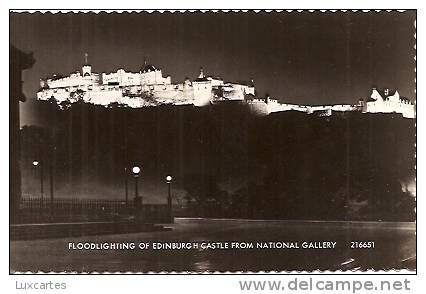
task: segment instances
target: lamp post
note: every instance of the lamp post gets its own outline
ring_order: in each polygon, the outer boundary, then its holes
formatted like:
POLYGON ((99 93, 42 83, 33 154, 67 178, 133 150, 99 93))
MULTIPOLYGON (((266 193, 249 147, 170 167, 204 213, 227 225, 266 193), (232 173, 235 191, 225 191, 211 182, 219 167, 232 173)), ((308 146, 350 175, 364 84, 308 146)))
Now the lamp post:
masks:
MULTIPOLYGON (((49 166, 49 170, 50 188, 50 217, 53 218, 54 211, 54 191, 53 174, 53 165, 51 162, 49 166)), ((53 150, 56 150, 56 146, 55 149, 53 150)))
POLYGON ((168 200, 167 198, 168 212, 169 220, 171 223, 173 219, 172 212, 172 206, 171 189, 171 183, 173 179, 171 175, 167 175, 166 178, 166 182, 168 186, 168 200))
POLYGON ((125 190, 125 200, 126 210, 128 207, 128 171, 127 167, 124 167, 124 171, 125 175, 124 173, 125 190))
POLYGON ((43 175, 43 165, 37 160, 33 160, 33 166, 37 169, 39 166, 40 168, 40 210, 39 212, 41 216, 43 213, 43 198, 44 194, 43 175))
POLYGON ((138 180, 141 170, 141 169, 139 166, 135 165, 134 167, 133 165, 132 171, 135 181, 135 195, 134 204, 136 211, 136 215, 138 219, 140 215, 140 211, 142 208, 142 197, 139 197, 138 192, 138 180))
POLYGON ((44 191, 43 176, 43 166, 38 160, 34 160, 33 163, 33 165, 36 169, 39 165, 40 167, 40 188, 41 198, 41 202, 43 202, 44 191))

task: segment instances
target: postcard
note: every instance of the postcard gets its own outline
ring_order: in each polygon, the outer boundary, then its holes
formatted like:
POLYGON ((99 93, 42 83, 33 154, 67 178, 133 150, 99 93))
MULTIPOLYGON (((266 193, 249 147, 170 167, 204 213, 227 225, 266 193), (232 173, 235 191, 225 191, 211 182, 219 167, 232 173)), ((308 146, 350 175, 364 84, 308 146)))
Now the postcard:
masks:
POLYGON ((10 273, 241 273, 350 272, 407 270, 413 273, 417 271, 416 214, 416 11, 198 11, 62 12, 10 10, 10 273))

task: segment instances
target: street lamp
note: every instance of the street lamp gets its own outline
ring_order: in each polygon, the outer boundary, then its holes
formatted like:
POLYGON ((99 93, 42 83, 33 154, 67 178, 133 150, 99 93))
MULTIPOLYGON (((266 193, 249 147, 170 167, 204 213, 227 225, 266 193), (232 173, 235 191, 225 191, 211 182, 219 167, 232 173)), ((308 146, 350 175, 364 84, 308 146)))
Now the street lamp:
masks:
POLYGON ((170 222, 172 222, 173 219, 172 214, 172 206, 171 189, 171 183, 173 179, 171 175, 167 175, 166 178, 166 182, 168 186, 168 199, 167 203, 168 207, 168 213, 170 222))
POLYGON ((40 167, 40 187, 41 197, 41 201, 43 201, 44 188, 43 181, 43 165, 37 160, 33 160, 33 165, 36 169, 39 165, 40 167))
POLYGON ((138 177, 141 170, 139 166, 134 166, 132 169, 132 171, 135 177, 138 177))
POLYGON ((33 165, 36 169, 39 165, 40 167, 40 214, 42 214, 43 204, 44 191, 43 178, 43 165, 37 160, 33 160, 33 165))
POLYGON ((141 170, 142 169, 138 166, 136 165, 132 167, 132 172, 135 179, 135 197, 134 201, 135 203, 135 207, 138 209, 142 207, 142 197, 139 197, 138 192, 138 180, 141 170))

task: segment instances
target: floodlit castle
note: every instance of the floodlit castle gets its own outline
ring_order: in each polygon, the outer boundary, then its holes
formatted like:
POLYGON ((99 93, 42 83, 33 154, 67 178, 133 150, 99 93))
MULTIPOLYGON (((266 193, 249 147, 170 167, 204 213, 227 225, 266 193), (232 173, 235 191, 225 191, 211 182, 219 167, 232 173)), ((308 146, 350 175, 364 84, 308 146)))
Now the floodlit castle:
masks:
POLYGON ((400 113, 405 118, 415 118, 415 108, 409 99, 400 96, 398 92, 387 89, 381 90, 374 88, 368 101, 360 100, 358 104, 351 105, 345 104, 316 106, 281 103, 277 100, 269 97, 263 98, 257 98, 253 81, 245 82, 224 82, 221 78, 205 75, 202 68, 198 77, 193 80, 186 79, 183 83, 173 84, 170 76, 164 76, 161 69, 145 62, 143 66, 139 72, 128 72, 123 69, 119 69, 115 72, 98 74, 92 71, 92 67, 88 63, 86 54, 85 63, 81 69, 66 76, 55 75, 50 78, 40 80, 41 89, 37 92, 37 99, 53 101, 63 107, 72 103, 80 101, 97 105, 107 106, 116 104, 128 107, 137 108, 165 104, 202 106, 229 101, 245 102, 253 112, 260 115, 267 115, 271 113, 291 110, 324 116, 329 116, 334 112, 357 111, 368 113, 400 113))
POLYGON ((221 79, 217 77, 205 76, 202 68, 198 77, 192 81, 186 79, 183 83, 172 84, 170 76, 164 77, 162 70, 157 68, 153 65, 145 63, 141 70, 135 73, 119 69, 115 72, 98 74, 92 71, 92 67, 87 62, 87 55, 86 62, 80 71, 76 71, 65 77, 56 75, 50 78, 40 80, 41 89, 37 94, 37 99, 42 100, 54 99, 58 103, 83 101, 89 103, 107 106, 116 103, 135 108, 165 104, 173 104, 177 105, 190 104, 197 106, 204 106, 215 100, 244 100, 246 95, 254 96, 255 92, 254 86, 250 83, 239 82, 235 83, 226 83, 221 79))
POLYGON ((401 113, 404 117, 411 118, 415 118, 415 107, 408 98, 400 96, 397 90, 391 90, 387 88, 382 90, 377 89, 373 88, 370 98, 363 104, 363 111, 371 113, 393 113, 391 112, 401 113))

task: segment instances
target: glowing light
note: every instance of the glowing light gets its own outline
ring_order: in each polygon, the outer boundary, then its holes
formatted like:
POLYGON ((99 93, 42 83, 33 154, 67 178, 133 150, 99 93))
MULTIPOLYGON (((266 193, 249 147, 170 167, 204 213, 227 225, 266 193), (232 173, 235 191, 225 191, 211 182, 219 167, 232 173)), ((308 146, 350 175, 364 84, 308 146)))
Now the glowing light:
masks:
POLYGON ((34 160, 33 163, 34 166, 38 166, 39 162, 36 160, 34 160))
POLYGON ((141 170, 139 166, 134 166, 132 169, 133 174, 138 175, 139 174, 141 170))
POLYGON ((167 183, 170 183, 172 180, 173 179, 172 176, 168 175, 167 177, 166 175, 166 179, 167 183))

